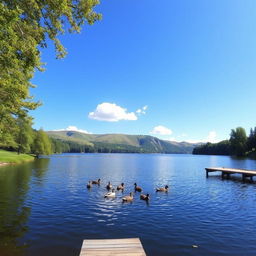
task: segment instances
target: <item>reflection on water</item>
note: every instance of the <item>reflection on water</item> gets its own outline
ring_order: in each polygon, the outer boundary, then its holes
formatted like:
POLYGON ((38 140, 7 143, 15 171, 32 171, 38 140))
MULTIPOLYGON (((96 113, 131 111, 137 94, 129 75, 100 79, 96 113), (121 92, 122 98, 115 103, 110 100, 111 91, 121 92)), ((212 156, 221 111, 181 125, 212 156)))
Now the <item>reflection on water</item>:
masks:
POLYGON ((7 166, 0 169, 0 255, 43 255, 78 255, 83 239, 140 237, 148 255, 255 255, 256 247, 256 238, 255 234, 256 226, 256 182, 243 182, 240 176, 233 175, 229 180, 222 180, 219 174, 211 173, 208 180, 205 176, 204 168, 208 166, 220 166, 256 169, 256 161, 236 159, 223 156, 163 155, 153 154, 82 154, 76 155, 64 154, 52 156, 48 159, 40 159, 28 164, 13 166, 7 166), (134 191, 134 181, 143 188, 143 194, 150 193, 150 199, 148 203, 140 199, 140 193, 134 193, 134 201, 130 203, 122 203, 122 197, 134 191), (125 191, 116 191, 116 198, 112 199, 104 198, 108 180, 115 186, 125 183, 125 191), (99 179, 103 180, 101 186, 95 185, 90 189, 86 188, 87 181, 99 179), (155 187, 169 185, 170 189, 168 193, 155 193, 155 187), (197 249, 191 245, 198 245, 197 249))
POLYGON ((24 255, 24 250, 29 246, 25 243, 22 243, 18 240, 23 237, 29 231, 29 227, 27 223, 31 210, 30 206, 26 205, 25 201, 28 195, 30 181, 33 176, 38 180, 38 184, 40 183, 49 162, 49 159, 40 159, 31 163, 27 163, 15 166, 10 166, 0 169, 0 238, 0 255, 10 256, 15 255, 24 255))

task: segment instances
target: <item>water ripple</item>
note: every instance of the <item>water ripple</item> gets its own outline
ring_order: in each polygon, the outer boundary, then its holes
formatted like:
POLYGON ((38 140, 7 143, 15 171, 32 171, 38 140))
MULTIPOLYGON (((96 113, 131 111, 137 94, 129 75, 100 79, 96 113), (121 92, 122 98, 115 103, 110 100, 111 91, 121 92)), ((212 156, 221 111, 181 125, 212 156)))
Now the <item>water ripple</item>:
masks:
POLYGON ((0 244, 0 255, 2 250, 7 251, 14 247, 19 249, 14 255, 78 255, 82 240, 88 238, 105 238, 140 237, 148 255, 255 255, 256 247, 256 239, 255 235, 256 225, 256 182, 243 183, 240 176, 235 176, 228 180, 222 180, 219 175, 213 174, 206 180, 203 167, 214 165, 247 168, 256 169, 256 161, 244 160, 234 160, 228 157, 177 155, 98 154, 82 154, 80 155, 65 155, 53 156, 48 159, 41 159, 32 164, 28 164, 18 167, 4 167, 0 173, 0 234, 3 238, 4 243, 0 244), (122 197, 134 191, 134 181, 143 188, 143 193, 149 193, 151 200, 147 203, 139 199, 140 193, 135 193, 133 203, 122 203, 122 197), (116 192, 116 199, 105 199, 104 195, 107 191, 105 187, 109 180, 115 187, 121 183, 126 183, 124 192, 116 192), (102 185, 94 186, 89 191, 86 187, 88 180, 93 180, 102 178, 102 185), (169 193, 156 193, 155 188, 168 184, 170 188, 169 193), (199 245, 193 249, 192 245, 199 245))

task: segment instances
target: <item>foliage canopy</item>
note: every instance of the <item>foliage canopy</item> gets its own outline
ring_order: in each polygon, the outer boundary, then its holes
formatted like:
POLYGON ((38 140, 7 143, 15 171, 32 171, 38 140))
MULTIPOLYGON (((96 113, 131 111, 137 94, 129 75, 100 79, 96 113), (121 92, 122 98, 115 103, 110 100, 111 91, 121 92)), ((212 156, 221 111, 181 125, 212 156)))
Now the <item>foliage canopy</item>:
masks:
POLYGON ((232 129, 231 132, 230 136, 231 150, 232 154, 239 156, 244 156, 247 150, 247 137, 245 129, 241 127, 237 127, 236 129, 232 129))
POLYGON ((247 137, 245 129, 241 127, 237 127, 236 129, 232 129, 231 131, 230 138, 229 140, 225 140, 217 143, 208 143, 195 147, 193 151, 193 154, 213 155, 226 155, 245 156, 256 157, 256 127, 250 129, 250 133, 248 137, 247 137))
POLYGON ((39 101, 35 103, 29 93, 29 88, 33 87, 30 81, 34 74, 35 70, 43 71, 40 55, 40 48, 46 48, 49 42, 53 41, 55 46, 57 59, 65 56, 66 52, 59 40, 58 36, 67 32, 71 33, 79 32, 84 23, 91 25, 96 21, 101 19, 101 14, 95 12, 94 7, 99 4, 99 0, 0 0, 0 146, 11 146, 15 145, 14 137, 17 118, 26 116, 28 111, 34 109, 40 105, 39 101))

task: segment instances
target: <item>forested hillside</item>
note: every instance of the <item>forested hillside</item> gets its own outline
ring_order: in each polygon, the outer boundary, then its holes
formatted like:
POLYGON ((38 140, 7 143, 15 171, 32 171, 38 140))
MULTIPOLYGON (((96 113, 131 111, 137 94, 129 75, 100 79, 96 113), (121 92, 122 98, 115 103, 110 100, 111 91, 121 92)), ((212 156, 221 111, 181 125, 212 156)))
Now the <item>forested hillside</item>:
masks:
POLYGON ((136 135, 114 134, 103 134, 99 135, 93 134, 88 134, 72 131, 48 131, 47 133, 54 143, 56 148, 55 152, 105 152, 114 153, 118 152, 141 153, 192 153, 195 144, 188 143, 184 142, 173 142, 169 141, 161 140, 155 137, 146 135, 136 135))

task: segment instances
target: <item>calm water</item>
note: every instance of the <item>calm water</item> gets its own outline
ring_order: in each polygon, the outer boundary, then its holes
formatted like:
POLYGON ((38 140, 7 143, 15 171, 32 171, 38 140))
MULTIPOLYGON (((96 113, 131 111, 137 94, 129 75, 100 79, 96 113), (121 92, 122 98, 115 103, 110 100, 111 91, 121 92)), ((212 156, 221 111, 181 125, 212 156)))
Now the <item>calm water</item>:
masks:
POLYGON ((250 160, 237 160, 229 157, 215 156, 137 154, 84 154, 76 155, 66 154, 38 160, 32 163, 21 165, 4 167, 0 169, 0 256, 19 255, 61 255, 78 256, 83 239, 140 237, 147 255, 247 255, 256 255, 256 182, 242 182, 241 176, 235 176, 228 180, 222 180, 219 174, 212 173, 207 180, 204 169, 208 166, 220 166, 241 168, 256 169, 256 161, 250 160), (132 191, 134 181, 143 188, 145 193, 150 193, 151 197, 149 204, 144 201, 139 200, 139 193, 135 194, 134 203, 122 204, 121 197, 132 191), (126 188, 123 194, 119 191, 116 199, 110 200, 102 198, 106 191, 105 186, 109 180, 115 185, 125 182, 126 188), (86 187, 87 180, 102 178, 103 183, 99 188, 96 184, 90 191, 86 187), (170 189, 169 193, 155 193, 155 187, 169 184, 170 189), (198 249, 191 246, 197 245, 198 249))

